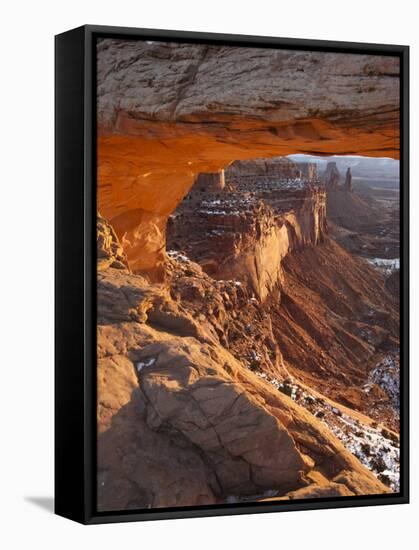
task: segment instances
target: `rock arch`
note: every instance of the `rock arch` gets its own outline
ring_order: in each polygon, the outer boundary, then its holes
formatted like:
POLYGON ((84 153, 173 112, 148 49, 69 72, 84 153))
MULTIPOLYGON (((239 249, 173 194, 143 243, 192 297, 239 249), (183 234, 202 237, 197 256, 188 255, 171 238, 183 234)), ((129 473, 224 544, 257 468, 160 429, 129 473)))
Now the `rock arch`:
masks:
POLYGON ((153 279, 161 278, 165 252, 165 229, 167 218, 192 185, 199 172, 217 172, 235 160, 300 153, 321 154, 355 154, 399 158, 399 59, 394 57, 206 45, 102 39, 98 45, 98 203, 101 214, 110 220, 121 240, 132 270, 147 274, 153 279))

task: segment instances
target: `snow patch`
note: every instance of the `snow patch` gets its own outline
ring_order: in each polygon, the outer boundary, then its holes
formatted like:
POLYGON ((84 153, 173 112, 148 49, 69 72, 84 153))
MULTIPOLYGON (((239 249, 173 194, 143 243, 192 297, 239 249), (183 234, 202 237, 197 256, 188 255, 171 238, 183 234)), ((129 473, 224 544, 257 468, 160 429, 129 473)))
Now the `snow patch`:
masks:
POLYGON ((364 386, 364 390, 368 393, 370 390, 372 384, 376 384, 382 388, 385 391, 392 401, 394 406, 398 409, 400 408, 400 370, 395 355, 388 355, 374 367, 369 376, 369 382, 364 386))
MULTIPOLYGON (((276 389, 287 395, 299 405, 306 409, 328 427, 344 446, 350 452, 379 479, 393 491, 398 492, 400 485, 400 454, 398 437, 386 429, 374 423, 370 425, 350 416, 338 407, 329 403, 322 398, 310 393, 292 380, 281 381, 262 372, 254 372, 258 377, 268 382, 276 389)), ((376 367, 392 368, 395 359, 388 357, 376 367)))
POLYGON ((191 262, 191 261, 185 254, 175 250, 169 250, 167 253, 168 256, 172 259, 177 260, 183 262, 191 262))
POLYGON ((389 275, 393 272, 400 269, 400 258, 391 259, 375 258, 371 259, 367 259, 367 262, 373 267, 379 271, 384 274, 389 275))
POLYGON ((139 374, 144 368, 154 365, 157 359, 154 357, 152 357, 142 362, 138 362, 136 365, 136 369, 139 374))

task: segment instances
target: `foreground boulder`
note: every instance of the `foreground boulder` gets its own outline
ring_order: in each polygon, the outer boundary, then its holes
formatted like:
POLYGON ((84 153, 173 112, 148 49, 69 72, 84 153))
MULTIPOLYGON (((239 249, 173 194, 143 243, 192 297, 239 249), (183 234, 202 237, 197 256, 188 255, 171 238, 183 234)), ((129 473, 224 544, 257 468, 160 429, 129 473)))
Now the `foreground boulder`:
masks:
POLYGON ((327 429, 323 424, 285 395, 247 369, 217 342, 217 336, 188 316, 164 289, 150 285, 141 277, 110 267, 100 274, 98 292, 98 507, 102 510, 211 504, 244 499, 263 499, 268 491, 281 499, 296 490, 301 499, 316 493, 316 487, 330 482, 333 490, 342 494, 375 494, 389 492, 327 429), (162 326, 157 312, 169 308, 173 325, 162 326))

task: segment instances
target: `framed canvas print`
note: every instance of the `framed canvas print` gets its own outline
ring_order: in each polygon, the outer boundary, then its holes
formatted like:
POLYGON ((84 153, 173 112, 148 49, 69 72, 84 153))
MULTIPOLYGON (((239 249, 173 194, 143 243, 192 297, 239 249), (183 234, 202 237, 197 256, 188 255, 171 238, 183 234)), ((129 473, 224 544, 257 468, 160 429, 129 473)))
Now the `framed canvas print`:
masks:
POLYGON ((408 47, 124 28, 85 26, 56 36, 56 513, 83 523, 90 523, 404 503, 408 502, 408 47))

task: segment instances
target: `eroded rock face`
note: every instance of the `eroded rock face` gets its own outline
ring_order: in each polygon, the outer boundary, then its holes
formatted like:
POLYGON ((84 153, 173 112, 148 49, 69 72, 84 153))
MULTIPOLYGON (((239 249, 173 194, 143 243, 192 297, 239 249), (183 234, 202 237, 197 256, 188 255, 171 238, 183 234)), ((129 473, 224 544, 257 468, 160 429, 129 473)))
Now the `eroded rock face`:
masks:
POLYGON ((274 289, 278 290, 283 280, 281 262, 290 251, 317 244, 323 240, 326 228, 326 194, 313 169, 308 168, 306 177, 302 179, 300 166, 285 158, 234 162, 224 173, 225 186, 222 190, 201 184, 203 177, 199 176, 196 183, 169 220, 167 232, 167 245, 169 250, 183 250, 193 260, 198 262, 207 273, 218 279, 233 279, 246 285, 259 298, 264 300, 274 289))
MULTIPOLYGON (((210 504, 243 499, 262 499, 266 490, 289 499, 320 495, 374 494, 388 491, 315 417, 248 369, 221 345, 221 335, 217 332, 216 312, 206 320, 190 312, 187 300, 178 301, 172 291, 150 283, 142 277, 109 267, 99 274, 98 284, 98 502, 100 510, 210 504), (297 492, 307 487, 305 494, 297 492)), ((175 273, 182 273, 182 267, 172 260, 175 273)), ((191 264, 190 269, 200 271, 191 264)))
POLYGON ((166 219, 193 184, 198 173, 214 173, 236 160, 301 152, 331 154, 366 154, 370 156, 398 156, 399 138, 399 64, 397 58, 387 57, 216 46, 138 41, 134 42, 105 39, 98 44, 98 195, 99 209, 112 223, 122 243, 132 269, 137 272, 144 272, 161 279, 163 271, 166 219))
POLYGON ((384 286, 384 279, 363 260, 349 254, 329 237, 325 242, 315 247, 307 247, 288 255, 283 261, 284 279, 281 295, 281 307, 273 307, 272 318, 274 337, 292 374, 337 402, 348 405, 352 410, 358 410, 398 431, 399 417, 391 402, 377 387, 366 393, 364 386, 368 383, 368 374, 382 355, 399 348, 399 313, 384 286))
MULTIPOLYGON (((154 507, 181 506, 213 504, 218 501, 213 492, 216 482, 206 464, 190 445, 185 444, 179 436, 157 432, 148 427, 144 414, 144 398, 138 387, 138 382, 133 363, 126 356, 119 354, 99 358, 98 367, 98 476, 97 480, 98 492, 98 505, 100 510, 124 510, 154 507)), ((140 330, 136 337, 150 338, 149 334, 140 330)), ((102 342, 108 336, 99 330, 99 337, 102 342)))
POLYGON ((255 494, 274 487, 298 484, 304 471, 308 470, 311 463, 297 449, 294 441, 281 422, 263 407, 263 402, 247 392, 237 379, 239 366, 231 356, 217 346, 203 346, 195 342, 186 340, 176 343, 171 339, 147 346, 142 350, 143 358, 137 365, 145 364, 139 375, 141 388, 145 396, 147 424, 154 430, 171 430, 179 433, 203 453, 219 484, 218 494, 225 496, 231 494, 255 494), (155 361, 151 366, 147 366, 151 361, 155 361))
POLYGON ((97 267, 98 271, 111 267, 121 269, 128 270, 128 262, 122 246, 121 245, 112 226, 98 212, 97 217, 96 231, 97 251, 97 267))
MULTIPOLYGON (((172 284, 171 294, 216 325, 218 333, 223 335, 223 345, 248 364, 277 377, 280 369, 283 375, 285 362, 289 371, 330 397, 383 421, 396 430, 399 422, 398 413, 377 387, 367 393, 364 388, 368 381, 368 371, 383 354, 397 349, 399 316, 393 301, 386 291, 382 277, 363 260, 357 259, 336 244, 325 231, 324 204, 324 190, 315 188, 303 181, 268 181, 260 175, 249 177, 251 181, 232 180, 226 170, 226 194, 197 193, 194 187, 169 220, 168 231, 169 256, 180 260, 183 268, 172 284), (214 287, 213 278, 218 280, 220 295, 226 293, 231 298, 225 303, 219 299, 214 287), (198 262, 209 278, 196 271, 191 260, 198 262), (264 203, 252 210, 252 201, 264 203), (212 315, 213 309, 219 315, 216 322, 212 315), (262 190, 263 198, 258 197, 258 185, 262 190)), ((341 213, 348 209, 348 218, 356 219, 357 195, 340 189, 331 196, 342 197, 341 213)))

